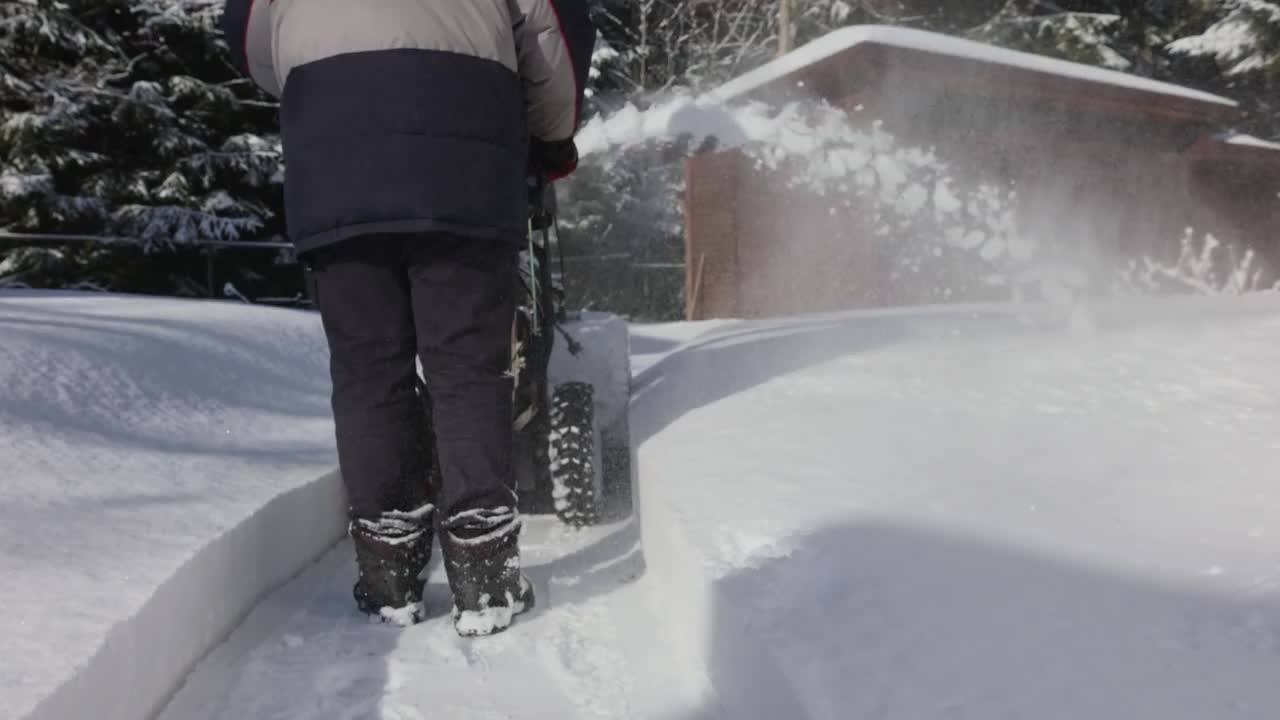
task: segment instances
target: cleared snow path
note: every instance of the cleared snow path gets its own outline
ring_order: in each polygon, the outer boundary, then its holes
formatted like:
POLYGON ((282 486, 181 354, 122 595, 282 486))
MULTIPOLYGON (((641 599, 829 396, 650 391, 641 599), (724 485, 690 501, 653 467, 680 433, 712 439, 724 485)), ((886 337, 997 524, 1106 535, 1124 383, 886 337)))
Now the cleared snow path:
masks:
POLYGON ((657 718, 667 716, 672 706, 699 697, 700 679, 683 676, 656 639, 661 631, 644 586, 635 582, 644 570, 635 525, 630 522, 573 532, 550 518, 529 518, 522 546, 526 567, 538 593, 538 607, 503 635, 465 641, 457 636, 448 617, 450 598, 437 547, 427 593, 429 621, 407 629, 373 622, 355 613, 350 596, 354 562, 349 542, 341 545, 301 578, 267 599, 225 645, 209 656, 162 716, 162 720, 203 720, 349 718, 495 720, 506 718, 657 718))
POLYGON ((684 599, 667 618, 681 628, 679 652, 704 666, 728 718, 760 718, 1131 720, 1275 719, 1280 712, 1280 340, 1280 295, 1130 302, 1075 313, 1073 334, 1050 314, 1030 318, 1005 308, 922 309, 729 325, 675 349, 635 379, 631 424, 638 439, 639 504, 649 583, 680 588, 684 599))
MULTIPOLYGON (((525 567, 535 585, 538 606, 504 635, 464 641, 455 634, 448 616, 450 597, 436 546, 427 593, 428 621, 410 628, 387 626, 359 615, 350 596, 355 567, 349 542, 343 542, 300 578, 264 600, 240 628, 199 666, 160 717, 164 720, 195 720, 377 718, 386 720, 536 718, 695 718, 688 708, 711 708, 705 674, 673 655, 672 627, 656 609, 670 601, 651 584, 639 582, 645 573, 638 526, 634 518, 575 532, 551 517, 527 516, 522 545, 525 567)), ((587 378, 596 386, 596 419, 606 426, 624 429, 628 380, 626 326, 616 318, 587 314, 568 329, 586 347, 575 359, 558 343, 551 373, 560 380, 587 378)))

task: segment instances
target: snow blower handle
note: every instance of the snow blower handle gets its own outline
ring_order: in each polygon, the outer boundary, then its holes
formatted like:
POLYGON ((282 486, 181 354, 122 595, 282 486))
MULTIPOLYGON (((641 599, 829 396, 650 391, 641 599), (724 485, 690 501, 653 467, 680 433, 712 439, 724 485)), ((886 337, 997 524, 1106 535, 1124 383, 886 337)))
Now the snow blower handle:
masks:
POLYGON ((529 196, 529 210, 530 230, 535 231, 544 231, 549 229, 554 225, 557 208, 555 191, 552 183, 546 175, 531 168, 527 181, 529 196))
POLYGON ((579 160, 578 150, 574 138, 570 137, 562 140, 548 141, 533 137, 529 148, 530 156, 530 167, 539 172, 546 175, 552 181, 561 179, 573 173, 577 168, 579 160))
POLYGON ((569 175, 578 167, 578 151, 573 137, 556 141, 547 141, 534 137, 530 141, 527 167, 530 198, 530 212, 531 230, 545 230, 553 225, 556 212, 555 196, 553 182, 569 175))

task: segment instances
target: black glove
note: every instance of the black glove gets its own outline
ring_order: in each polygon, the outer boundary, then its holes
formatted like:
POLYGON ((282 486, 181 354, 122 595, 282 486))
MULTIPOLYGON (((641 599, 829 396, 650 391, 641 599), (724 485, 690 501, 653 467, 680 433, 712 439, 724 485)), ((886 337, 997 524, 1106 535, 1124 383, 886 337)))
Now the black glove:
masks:
POLYGON ((573 138, 557 141, 544 141, 533 137, 530 148, 530 166, 535 173, 541 174, 552 180, 558 179, 569 175, 576 169, 578 162, 578 152, 573 138))

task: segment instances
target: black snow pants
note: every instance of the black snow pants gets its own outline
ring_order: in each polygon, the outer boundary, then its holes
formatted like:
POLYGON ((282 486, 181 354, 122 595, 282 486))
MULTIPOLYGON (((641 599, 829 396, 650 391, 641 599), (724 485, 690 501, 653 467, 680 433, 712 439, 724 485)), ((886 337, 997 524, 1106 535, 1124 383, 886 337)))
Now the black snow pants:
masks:
POLYGON ((439 234, 355 237, 310 254, 315 293, 331 354, 332 400, 340 468, 349 496, 352 518, 376 520, 387 511, 411 511, 432 500, 444 520, 462 511, 515 506, 511 457, 512 381, 509 377, 514 301, 516 251, 511 244, 439 234), (423 405, 415 394, 416 358, 420 359, 431 403, 442 477, 440 498, 427 498, 428 463, 423 405))

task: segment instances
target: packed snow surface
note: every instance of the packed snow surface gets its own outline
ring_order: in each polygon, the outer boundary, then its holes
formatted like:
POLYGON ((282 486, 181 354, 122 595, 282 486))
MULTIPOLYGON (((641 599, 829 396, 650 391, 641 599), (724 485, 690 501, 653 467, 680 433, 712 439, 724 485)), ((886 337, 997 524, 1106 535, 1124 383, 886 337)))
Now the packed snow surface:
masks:
POLYGON ((634 526, 626 524, 570 531, 550 517, 527 518, 522 541, 525 571, 536 585, 537 605, 503 633, 485 638, 459 638, 449 615, 451 601, 437 545, 425 600, 428 621, 407 629, 368 620, 355 612, 350 596, 354 564, 350 543, 343 543, 297 581, 266 599, 227 643, 208 658, 161 716, 161 720, 228 720, 245 718, 458 719, 663 717, 662 703, 679 703, 697 691, 679 689, 690 684, 652 641, 662 629, 643 588, 634 581, 644 570, 634 526))
MULTIPOLYGON (((336 463, 328 399, 327 352, 318 319, 313 314, 224 303, 70 293, 0 291, 0 578, 0 635, 6 642, 0 658, 0 718, 22 718, 80 673, 106 644, 113 629, 136 615, 164 583, 210 543, 276 498, 330 472, 336 463)), ((184 624, 200 628, 199 621, 218 614, 223 597, 193 598, 184 624)), ((164 638, 151 637, 156 662, 181 662, 185 648, 163 648, 164 638)), ((272 559, 249 557, 235 575, 248 584, 272 559)), ((121 709, 98 704, 92 717, 113 717, 121 709)), ((143 693, 132 681, 121 692, 143 693)))
POLYGON ((939 33, 892 26, 862 25, 844 28, 831 32, 777 59, 746 73, 719 87, 710 96, 720 102, 736 99, 805 67, 863 44, 874 44, 937 54, 960 60, 976 61, 1028 70, 1051 75, 1235 108, 1237 103, 1230 99, 1177 85, 1156 81, 1125 73, 1004 48, 939 33))
MULTIPOLYGON (((353 610, 351 545, 344 542, 261 603, 197 668, 160 717, 175 720, 230 718, 990 718, 1274 718, 1280 705, 1280 495, 1273 480, 1280 452, 1280 296, 1137 300, 1062 308, 997 306, 903 309, 762 321, 632 326, 631 431, 638 515, 577 532, 548 517, 528 517, 523 555, 539 604, 501 636, 467 641, 454 634, 438 552, 427 592, 428 621, 408 629, 370 621, 353 610)), ((9 643, 0 665, 1 717, 23 718, 62 686, 80 684, 108 635, 144 610, 220 534, 334 466, 324 343, 315 315, 218 303, 26 292, 0 294, 0 521, 0 631, 9 643)), ((196 623, 240 589, 231 584, 169 609, 173 622, 196 623)), ((309 510, 276 525, 284 542, 317 522, 309 510)), ((122 717, 120 708, 84 704, 56 717, 122 717)), ((148 685, 141 666, 121 668, 119 691, 148 685)), ((227 547, 228 568, 254 569, 263 558, 227 547)), ((166 654, 167 630, 147 641, 166 654)))
POLYGON ((1273 480, 1280 449, 1280 296, 1138 301, 1061 309, 1005 306, 909 309, 746 322, 631 326, 634 380, 630 419, 639 506, 637 518, 576 532, 543 517, 530 518, 523 549, 539 606, 501 636, 460 640, 449 623, 447 588, 437 562, 428 588, 428 622, 405 630, 368 622, 351 607, 351 549, 344 543, 300 579, 269 598, 193 676, 163 717, 175 720, 254 717, 509 718, 951 718, 1126 719, 1274 718, 1280 705, 1280 544, 1280 495, 1273 480))
MULTIPOLYGON (((699 658, 729 717, 889 718, 1275 718, 1280 710, 1280 495, 1274 479, 1280 457, 1280 295, 1245 298, 1146 301, 1075 309, 1070 322, 1055 311, 978 308, 885 312, 730 325, 683 345, 636 378, 633 413, 648 580, 685 584, 670 591, 670 615, 687 624, 683 651, 699 658)), ((634 328, 635 343, 646 343, 646 330, 634 328)))

